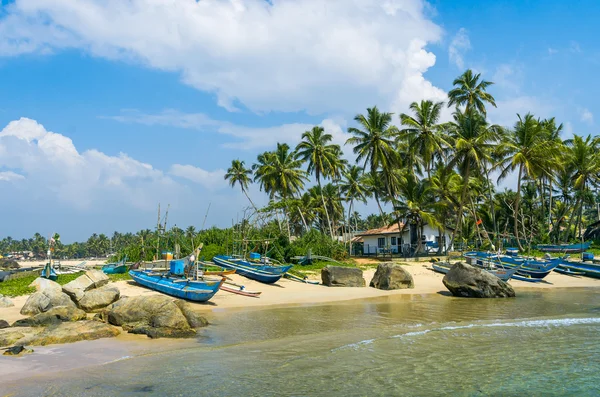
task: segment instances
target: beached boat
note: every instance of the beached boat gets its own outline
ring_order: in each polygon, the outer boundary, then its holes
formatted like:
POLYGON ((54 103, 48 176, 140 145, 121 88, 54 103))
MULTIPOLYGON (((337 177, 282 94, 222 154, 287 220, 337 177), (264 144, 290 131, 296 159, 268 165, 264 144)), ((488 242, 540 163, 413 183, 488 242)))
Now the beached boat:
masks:
MULTIPOLYGON (((495 267, 484 268, 482 269, 506 282, 510 280, 514 276, 518 269, 519 268, 514 268, 508 269, 504 268, 500 268, 493 266, 495 267)), ((447 274, 452 266, 452 265, 447 262, 436 262, 432 263, 432 267, 435 271, 440 273, 447 274)))
POLYGON ((41 273, 41 277, 49 279, 53 281, 57 281, 58 276, 56 272, 52 266, 50 262, 47 262, 45 266, 41 273))
POLYGON ((559 266, 556 270, 562 273, 569 274, 577 273, 584 276, 589 277, 596 278, 600 278, 600 265, 587 262, 571 261, 565 258, 562 258, 559 266))
POLYGON ((130 266, 126 264, 126 258, 127 257, 123 258, 121 262, 119 262, 107 264, 102 267, 102 271, 106 274, 123 274, 127 272, 128 271, 130 266))
POLYGON ((280 280, 284 273, 292 267, 291 265, 285 267, 285 271, 279 271, 276 273, 267 271, 262 269, 257 266, 248 266, 240 261, 234 262, 231 261, 229 256, 220 255, 213 257, 213 262, 217 265, 227 269, 232 269, 236 270, 236 273, 251 279, 268 284, 274 283, 280 280))
POLYGON ((134 270, 130 270, 129 274, 136 282, 144 286, 152 289, 175 297, 198 302, 205 302, 212 298, 217 292, 225 280, 223 277, 221 280, 210 281, 196 280, 190 280, 186 278, 168 276, 166 273, 157 273, 150 271, 134 270))
POLYGON ((557 244, 559 245, 543 244, 537 245, 537 249, 543 252, 549 252, 572 253, 577 253, 582 252, 588 249, 591 245, 591 241, 586 241, 588 242, 584 242, 572 244, 557 244))
POLYGON ((555 268, 559 266, 561 262, 561 258, 557 258, 550 260, 540 260, 511 255, 506 255, 472 251, 474 252, 469 252, 464 255, 467 260, 467 263, 477 266, 485 266, 485 262, 490 261, 501 265, 506 268, 514 268, 518 267, 516 274, 524 277, 528 279, 542 279, 552 272, 555 268))
POLYGON ((273 259, 255 254, 251 254, 249 260, 238 256, 221 256, 233 263, 238 263, 242 265, 270 273, 277 274, 284 274, 294 265, 282 265, 277 261, 273 259))

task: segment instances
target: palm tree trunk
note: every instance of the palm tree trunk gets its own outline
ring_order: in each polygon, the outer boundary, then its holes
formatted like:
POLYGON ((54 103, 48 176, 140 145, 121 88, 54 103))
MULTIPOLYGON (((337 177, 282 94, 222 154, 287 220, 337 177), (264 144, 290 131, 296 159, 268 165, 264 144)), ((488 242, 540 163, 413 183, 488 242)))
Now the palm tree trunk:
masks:
POLYGON ((552 179, 549 179, 549 201, 548 220, 548 229, 550 230, 552 223, 552 179))
POLYGON ((328 228, 330 233, 331 239, 333 239, 333 232, 331 223, 328 210, 326 205, 325 202, 323 193, 320 181, 320 177, 321 176, 317 175, 317 181, 319 188, 321 196, 323 206, 325 211, 328 228))
POLYGON ((297 208, 303 223, 305 230, 308 231, 308 226, 302 212, 300 208, 299 207, 297 208))
POLYGON ((462 214, 468 186, 468 182, 470 174, 470 166, 468 163, 465 174, 465 176, 463 179, 463 187, 461 195, 461 199, 459 203, 459 207, 457 215, 457 220, 456 224, 455 229, 452 234, 451 242, 450 247, 452 247, 455 239, 456 234, 459 228, 462 224, 462 214))
POLYGON ((490 181, 489 174, 489 173, 486 167, 485 171, 488 187, 488 194, 490 202, 492 220, 494 231, 495 240, 499 243, 499 229, 497 223, 495 209, 495 203, 493 198, 492 185, 490 181))
POLYGON ((380 212, 381 217, 383 218, 384 214, 384 213, 381 206, 379 199, 378 194, 377 192, 374 192, 374 197, 376 201, 378 208, 380 212))
MULTIPOLYGON (((349 234, 353 234, 349 231, 351 231, 351 212, 353 204, 353 199, 351 199, 349 204, 348 213, 348 223, 349 227, 348 230, 349 234)), ((352 238, 354 237, 350 237, 349 244, 349 256, 353 255, 352 254, 352 238)))
POLYGON ((523 248, 521 244, 519 239, 518 222, 518 217, 520 200, 521 188, 521 182, 523 166, 524 165, 520 164, 519 169, 517 185, 517 193, 515 201, 515 206, 514 213, 515 217, 514 222, 514 227, 515 237, 520 251, 523 251, 523 248))
POLYGON ((253 202, 244 188, 242 186, 242 190, 245 195, 251 204, 253 208, 254 208, 257 213, 258 211, 258 210, 256 206, 253 202))

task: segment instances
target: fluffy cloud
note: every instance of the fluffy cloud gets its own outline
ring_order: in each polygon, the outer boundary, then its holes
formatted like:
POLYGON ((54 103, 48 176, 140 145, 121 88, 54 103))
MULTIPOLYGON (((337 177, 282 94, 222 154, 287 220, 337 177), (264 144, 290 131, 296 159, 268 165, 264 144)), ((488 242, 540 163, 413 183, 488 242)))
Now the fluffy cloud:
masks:
POLYGON ((591 125, 594 122, 593 113, 586 108, 582 108, 584 109, 580 109, 580 119, 581 121, 591 125))
MULTIPOLYGON (((29 197, 46 201, 66 203, 73 208, 88 209, 94 206, 124 205, 143 210, 154 208, 161 199, 175 205, 179 204, 178 193, 185 192, 185 187, 160 170, 155 169, 152 165, 140 162, 122 153, 117 156, 110 156, 96 150, 90 150, 80 153, 74 145, 71 139, 63 135, 48 131, 40 124, 34 120, 22 118, 8 124, 0 133, 0 167, 9 170, 0 173, 0 182, 12 182, 22 186, 29 197)), ((213 181, 194 180, 203 185, 210 185, 212 189, 217 186, 213 181)), ((222 171, 210 172, 204 171, 209 177, 214 179, 214 175, 222 175, 222 171)))
MULTIPOLYGON (((81 49, 95 56, 138 62, 153 68, 180 73, 183 82, 201 90, 215 93, 219 104, 232 111, 240 103, 254 111, 305 111, 316 113, 359 110, 377 103, 386 108, 393 105, 406 107, 410 101, 440 95, 440 91, 423 78, 423 73, 435 63, 435 56, 425 49, 428 43, 438 42, 442 34, 441 28, 428 19, 425 3, 421 0, 275 0, 202 0, 61 0, 49 2, 42 0, 17 0, 8 6, 6 16, 0 20, 0 55, 48 52, 71 48, 81 49)), ((465 41, 456 43, 457 48, 465 48, 465 41)))
POLYGON ((464 61, 464 55, 471 47, 470 41, 466 29, 461 28, 454 37, 451 42, 449 48, 449 58, 451 62, 455 64, 458 68, 462 70, 465 66, 464 61))
MULTIPOLYGON (((215 120, 202 113, 185 113, 172 109, 168 109, 156 114, 148 114, 133 110, 126 110, 117 116, 106 117, 123 123, 136 123, 150 126, 155 125, 170 126, 179 128, 194 129, 205 132, 214 132, 232 137, 234 141, 223 143, 224 148, 240 150, 249 150, 266 149, 274 147, 277 142, 284 142, 293 145, 300 141, 302 133, 313 128, 314 124, 298 123, 292 123, 267 127, 252 127, 237 125, 229 122, 215 120)), ((345 132, 345 121, 328 118, 319 123, 329 133, 333 136, 333 143, 343 146, 350 135, 345 132)))
POLYGON ((171 175, 183 178, 199 184, 211 190, 224 186, 224 179, 225 171, 221 169, 212 172, 190 165, 173 164, 171 167, 169 172, 171 175))

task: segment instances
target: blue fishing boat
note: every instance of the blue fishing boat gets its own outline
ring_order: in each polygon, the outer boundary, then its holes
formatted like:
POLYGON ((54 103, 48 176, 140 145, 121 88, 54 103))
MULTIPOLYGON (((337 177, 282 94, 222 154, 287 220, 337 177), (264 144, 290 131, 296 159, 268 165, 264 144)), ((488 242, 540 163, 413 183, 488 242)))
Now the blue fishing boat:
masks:
POLYGON ((558 269, 560 269, 559 271, 566 274, 573 274, 573 273, 586 276, 587 277, 600 278, 600 265, 587 262, 571 261, 566 258, 562 258, 558 269))
POLYGON ((122 274, 126 273, 129 267, 126 263, 126 257, 124 257, 121 262, 119 262, 107 264, 102 267, 102 271, 106 274, 122 274))
POLYGON ((474 251, 466 253, 467 263, 477 266, 484 266, 486 262, 491 261, 500 264, 504 267, 513 268, 519 267, 516 274, 527 278, 540 279, 544 278, 560 265, 562 259, 558 258, 550 260, 539 260, 528 258, 524 258, 519 256, 507 255, 479 252, 474 251))
POLYGON ((150 271, 134 270, 130 270, 129 275, 139 284, 154 290, 179 298, 197 302, 205 302, 212 298, 217 292, 223 283, 225 279, 214 281, 192 280, 186 278, 169 276, 169 273, 158 273, 150 271))
POLYGON ((55 270, 50 263, 49 261, 45 266, 41 273, 41 277, 49 279, 53 281, 57 281, 58 276, 55 270))
POLYGON ((228 260, 231 262, 236 263, 270 273, 277 274, 284 274, 294 265, 282 265, 278 263, 273 262, 278 262, 270 258, 258 256, 250 256, 250 259, 245 259, 241 257, 235 256, 222 256, 223 258, 228 260))
MULTIPOLYGON (((508 269, 500 267, 495 266, 482 269, 499 278, 503 281, 507 282, 514 276, 518 269, 519 268, 512 268, 508 269)), ((434 271, 444 274, 447 274, 452 266, 452 265, 447 262, 436 262, 431 264, 434 271)))
POLYGON ((213 262, 217 265, 227 269, 235 269, 236 273, 257 281, 269 284, 277 282, 293 265, 284 266, 285 272, 283 271, 272 272, 259 268, 262 266, 250 266, 240 261, 235 262, 231 261, 229 256, 219 255, 214 257, 213 258, 213 262))
POLYGON ((537 246, 538 249, 543 252, 549 252, 572 253, 577 253, 582 252, 588 249, 591 245, 591 241, 586 241, 588 242, 584 242, 572 244, 557 244, 559 245, 542 244, 537 246))

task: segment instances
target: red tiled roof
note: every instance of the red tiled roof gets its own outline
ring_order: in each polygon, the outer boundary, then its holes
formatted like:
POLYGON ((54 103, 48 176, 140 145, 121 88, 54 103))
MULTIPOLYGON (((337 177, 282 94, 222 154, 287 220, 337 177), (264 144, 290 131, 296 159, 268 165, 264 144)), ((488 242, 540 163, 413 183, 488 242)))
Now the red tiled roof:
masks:
MULTIPOLYGON (((394 234, 399 233, 399 228, 397 223, 390 226, 380 228, 376 229, 371 229, 361 233, 357 234, 357 236, 381 235, 386 234, 394 234)), ((399 224, 403 227, 403 223, 399 224)))

